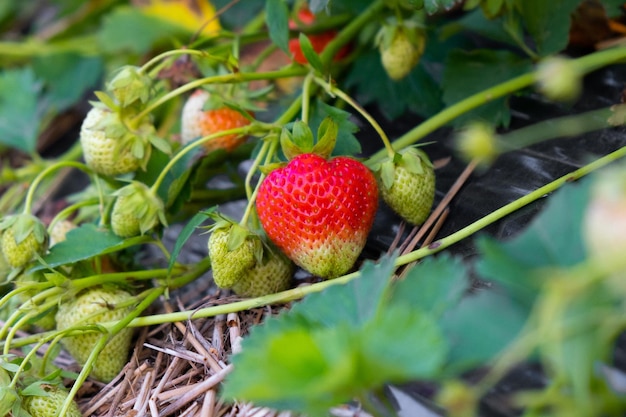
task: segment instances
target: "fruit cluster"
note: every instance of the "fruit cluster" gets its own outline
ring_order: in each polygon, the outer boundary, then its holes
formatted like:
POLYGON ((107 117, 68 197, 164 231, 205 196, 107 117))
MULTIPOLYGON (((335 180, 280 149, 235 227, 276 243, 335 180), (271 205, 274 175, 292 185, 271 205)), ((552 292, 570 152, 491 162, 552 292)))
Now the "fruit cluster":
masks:
MULTIPOLYGON (((434 199, 434 170, 424 151, 412 148, 390 152, 388 160, 373 164, 336 149, 338 139, 354 133, 339 107, 321 107, 321 123, 310 121, 309 106, 303 106, 300 118, 289 109, 272 124, 256 119, 267 105, 272 86, 253 90, 249 83, 258 79, 253 69, 240 68, 237 55, 209 56, 200 51, 181 49, 175 53, 197 58, 195 72, 204 75, 174 90, 162 78, 164 66, 176 67, 170 51, 139 67, 126 65, 112 73, 102 92, 98 90, 82 123, 78 143, 81 159, 51 161, 33 180, 21 213, 6 215, 0 220, 0 271, 12 290, 0 304, 0 314, 6 324, 0 328, 0 339, 25 326, 52 333, 50 341, 58 341, 75 360, 82 379, 90 377, 103 382, 112 381, 127 364, 134 333, 124 324, 139 314, 168 289, 210 270, 216 285, 243 297, 259 297, 291 288, 296 267, 322 279, 334 279, 354 269, 371 231, 381 198, 407 222, 419 226, 427 217, 434 199), (210 230, 206 262, 190 266, 179 265, 159 240, 169 223, 181 220, 196 194, 216 192, 206 185, 216 175, 232 174, 234 165, 252 158, 253 164, 237 197, 247 197, 247 210, 238 222, 215 210, 207 215, 215 221, 210 230), (67 166, 88 174, 91 185, 74 196, 75 202, 45 221, 32 214, 33 196, 46 177, 67 166), (137 245, 156 243, 170 263, 151 283, 133 257, 137 245), (176 122, 166 121, 157 108, 171 99, 178 102, 176 122)), ((308 58, 320 59, 320 55, 339 36, 336 29, 316 29, 322 19, 305 7, 296 10, 288 25, 293 34, 287 46, 293 61, 267 78, 272 79, 308 77, 308 81, 327 89, 325 77, 318 74, 308 58), (300 30, 307 34, 308 43, 296 36, 300 30)), ((415 27, 404 23, 391 25, 396 29, 379 36, 378 47, 391 79, 401 79, 416 65, 423 48, 423 36, 415 27), (402 66, 402 74, 387 66, 402 66)), ((7 403, 18 404, 32 415, 52 415, 64 406, 67 415, 80 415, 60 382, 45 385, 34 395, 17 390, 7 403)), ((346 41, 326 64, 332 65, 348 58, 350 47, 346 41)), ((9 378, 22 381, 26 375, 21 369, 9 378)), ((313 91, 307 88, 304 101, 310 101, 313 91)))

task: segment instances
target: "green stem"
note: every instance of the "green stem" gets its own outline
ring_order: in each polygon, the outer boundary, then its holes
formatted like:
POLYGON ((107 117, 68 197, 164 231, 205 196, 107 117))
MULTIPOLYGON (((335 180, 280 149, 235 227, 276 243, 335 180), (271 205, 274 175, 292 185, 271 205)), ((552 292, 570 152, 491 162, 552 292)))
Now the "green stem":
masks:
POLYGON ((363 27, 372 20, 377 19, 381 12, 385 7, 384 1, 380 0, 376 0, 365 10, 361 13, 340 31, 336 37, 328 44, 320 55, 323 64, 328 65, 336 54, 343 46, 347 44, 358 35, 363 27))
MULTIPOLYGON (((394 263, 397 267, 409 264, 447 248, 527 205, 556 190, 564 184, 577 179, 618 159, 626 156, 626 146, 615 151, 583 167, 555 180, 520 198, 506 205, 473 223, 442 239, 436 241, 427 247, 418 249, 410 253, 398 257, 394 263)), ((218 315, 247 310, 272 304, 281 304, 300 299, 309 294, 321 291, 331 286, 344 284, 360 276, 361 272, 357 271, 337 278, 313 284, 309 286, 296 288, 277 293, 227 304, 200 309, 193 312, 180 312, 142 317, 132 321, 129 325, 133 327, 147 326, 172 322, 185 321, 190 319, 212 317, 218 315)))
POLYGON ((203 51, 192 49, 177 49, 164 52, 154 57, 144 64, 140 69, 141 72, 146 73, 150 70, 151 67, 157 64, 162 60, 169 57, 181 55, 209 56, 210 55, 203 51))
MULTIPOLYGON (((392 143, 394 149, 401 149, 414 143, 467 112, 503 96, 530 86, 535 82, 535 72, 530 72, 507 81, 473 95, 443 110, 409 131, 392 143)), ((620 47, 596 52, 572 61, 581 75, 602 67, 626 59, 626 47, 620 47)), ((385 157, 385 150, 381 150, 371 156, 370 162, 379 162, 385 157)))
POLYGON ((131 313, 111 327, 103 327, 107 331, 98 339, 80 373, 74 383, 58 415, 66 415, 78 390, 80 389, 91 371, 96 360, 110 339, 122 330, 127 327, 128 323, 137 317, 155 301, 164 292, 164 288, 159 287, 152 289, 149 293, 137 306, 131 313))
POLYGON ((70 160, 60 161, 48 167, 38 174, 38 175, 33 181, 29 188, 28 193, 25 199, 24 214, 30 214, 34 195, 35 191, 38 186, 48 174, 61 168, 68 167, 73 167, 81 170, 89 174, 92 174, 92 170, 87 166, 85 164, 70 160))
POLYGON ((211 84, 219 84, 238 83, 259 80, 266 80, 282 78, 286 78, 305 75, 307 72, 306 68, 298 67, 290 67, 281 70, 268 72, 246 73, 233 73, 203 78, 190 82, 163 95, 149 105, 132 119, 137 121, 141 120, 162 104, 173 98, 204 85, 211 84))
POLYGON ((309 112, 311 93, 311 84, 313 80, 314 76, 314 72, 310 72, 304 79, 303 88, 301 96, 301 103, 302 101, 301 110, 301 119, 304 123, 308 124, 309 116, 309 112))
POLYGON ((316 77, 315 82, 327 91, 332 96, 337 96, 347 103, 366 119, 379 135, 388 154, 388 157, 393 160, 395 153, 395 151, 392 146, 388 137, 378 122, 367 111, 348 95, 342 91, 342 90, 318 77, 316 77))
POLYGON ((100 201, 99 197, 94 197, 81 201, 78 203, 69 206, 58 212, 50 222, 48 226, 48 232, 49 234, 57 223, 65 219, 71 215, 75 211, 83 207, 97 205, 100 201))
POLYGON ((217 132, 199 139, 182 148, 177 154, 172 157, 161 171, 159 175, 150 189, 155 195, 169 172, 178 161, 189 152, 197 148, 206 142, 207 142, 218 137, 234 134, 245 135, 249 134, 254 128, 258 128, 258 125, 254 124, 217 132))
MULTIPOLYGON (((257 186, 253 192, 251 188, 251 183, 252 179, 268 150, 270 146, 269 139, 266 139, 263 144, 247 174, 245 180, 246 195, 248 200, 244 213, 239 224, 245 228, 247 227, 247 223, 253 209, 256 198, 257 186)), ((262 177, 257 184, 261 182, 262 177)))

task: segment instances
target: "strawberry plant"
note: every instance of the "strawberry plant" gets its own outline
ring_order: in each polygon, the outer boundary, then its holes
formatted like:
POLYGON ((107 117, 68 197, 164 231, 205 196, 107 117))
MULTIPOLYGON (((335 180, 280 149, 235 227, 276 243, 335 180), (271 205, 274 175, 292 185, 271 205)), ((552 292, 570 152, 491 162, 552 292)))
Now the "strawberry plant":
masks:
POLYGON ((27 2, 9 1, 0 8, 0 371, 0 415, 275 415, 279 412, 314 416, 367 413, 374 416, 408 415, 396 400, 408 382, 421 388, 417 400, 453 417, 478 415, 502 382, 519 367, 537 365, 542 383, 505 393, 503 402, 525 415, 621 415, 624 411, 623 365, 619 361, 623 320, 624 167, 618 160, 625 156, 624 63, 624 1, 454 0, 401 0, 194 2, 150 0, 88 4, 49 1, 51 20, 27 2), (599 100, 588 99, 597 75, 606 74, 599 100), (514 223, 515 231, 494 232, 498 226, 514 223))

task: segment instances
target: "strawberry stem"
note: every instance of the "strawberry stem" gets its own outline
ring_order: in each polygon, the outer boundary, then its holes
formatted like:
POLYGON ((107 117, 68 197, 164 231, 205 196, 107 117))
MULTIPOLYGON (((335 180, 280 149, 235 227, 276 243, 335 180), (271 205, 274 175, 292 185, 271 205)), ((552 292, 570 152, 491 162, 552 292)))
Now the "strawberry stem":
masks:
POLYGON ((38 186, 47 175, 61 168, 66 167, 71 167, 79 169, 89 174, 93 174, 93 171, 86 165, 82 163, 74 161, 59 161, 40 172, 30 185, 28 192, 25 199, 25 203, 23 213, 26 214, 30 214, 31 212, 32 205, 35 191, 38 186))
MULTIPOLYGON (((534 71, 514 78, 470 96, 436 114, 395 140, 392 144, 393 149, 401 149, 411 145, 460 116, 467 112, 501 97, 532 85, 536 80, 536 71, 534 71)), ((585 74, 612 63, 626 59, 626 47, 616 47, 587 55, 571 61, 576 66, 580 74, 585 74)), ((382 150, 370 156, 370 161, 378 162, 384 158, 386 152, 382 150)))
MULTIPOLYGON (((139 71, 143 73, 147 73, 151 68, 166 58, 174 56, 185 55, 193 55, 203 57, 212 56, 204 51, 193 49, 186 49, 182 48, 180 49, 170 50, 162 53, 154 57, 144 64, 139 70, 139 71)), ((212 57, 216 59, 218 57, 212 57)))
POLYGON ((311 93, 311 86, 314 76, 315 76, 313 72, 310 72, 305 78, 302 91, 301 98, 302 103, 301 110, 301 118, 304 123, 308 124, 309 118, 309 113, 311 93))
POLYGON ((157 99, 136 115, 133 119, 134 122, 141 120, 162 104, 175 97, 204 85, 211 84, 219 84, 238 83, 257 80, 267 80, 283 78, 287 78, 306 75, 307 68, 297 67, 289 67, 276 71, 248 73, 231 73, 222 75, 207 77, 192 81, 165 94, 157 99))
POLYGON ((337 96, 347 103, 366 119, 379 135, 387 151, 389 158, 393 160, 396 152, 392 146, 388 137, 378 122, 360 105, 348 95, 342 91, 342 90, 335 86, 316 76, 315 82, 327 91, 332 96, 337 96))

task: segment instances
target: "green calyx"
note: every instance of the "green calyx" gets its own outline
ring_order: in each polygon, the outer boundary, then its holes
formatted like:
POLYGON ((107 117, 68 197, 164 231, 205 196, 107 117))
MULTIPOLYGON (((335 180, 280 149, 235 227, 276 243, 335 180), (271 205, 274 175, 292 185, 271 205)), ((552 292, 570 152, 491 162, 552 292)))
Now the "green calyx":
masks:
POLYGON ((432 163, 424 151, 415 147, 408 147, 394 154, 394 158, 385 160, 377 167, 373 170, 377 172, 385 189, 390 189, 393 185, 395 178, 395 173, 396 167, 401 167, 407 170, 408 172, 419 175, 424 175, 427 169, 431 171, 433 167, 432 163))
POLYGON ((338 132, 338 125, 331 117, 326 117, 319 126, 317 133, 317 140, 314 139, 313 133, 308 124, 302 121, 294 121, 291 132, 286 128, 283 129, 280 136, 280 143, 284 154, 290 160, 301 154, 312 153, 320 156, 324 158, 329 158, 335 148, 338 132))
POLYGON ((151 96, 152 84, 152 79, 138 67, 129 65, 121 67, 107 84, 107 88, 111 93, 121 107, 127 107, 138 102, 145 105, 149 100, 151 96))
POLYGON ((19 245, 21 243, 30 235, 32 234, 37 242, 43 245, 47 239, 46 227, 41 220, 29 213, 24 213, 5 217, 0 223, 0 233, 10 228, 15 240, 15 244, 19 245))
POLYGON ((147 186, 140 182, 134 181, 120 189, 114 194, 117 198, 114 204, 111 216, 111 226, 115 234, 122 237, 131 237, 144 234, 150 231, 160 224, 167 225, 167 221, 165 215, 164 205, 161 199, 147 186))

